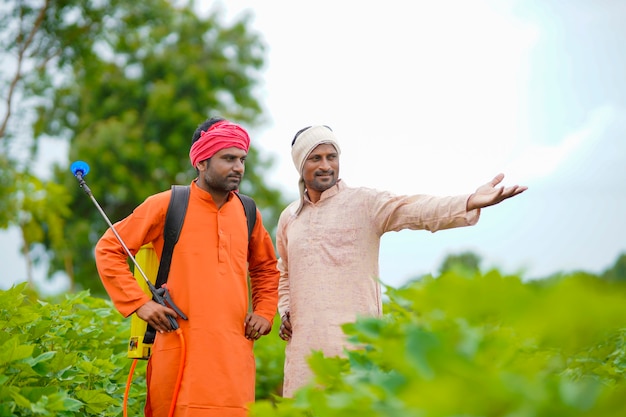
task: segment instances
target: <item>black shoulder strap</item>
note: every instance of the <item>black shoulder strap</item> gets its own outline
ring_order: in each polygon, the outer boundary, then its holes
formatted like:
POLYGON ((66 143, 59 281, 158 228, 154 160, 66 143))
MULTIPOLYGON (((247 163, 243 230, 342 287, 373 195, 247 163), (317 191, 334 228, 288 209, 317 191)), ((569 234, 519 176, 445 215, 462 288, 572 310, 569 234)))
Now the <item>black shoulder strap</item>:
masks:
POLYGON ((237 192, 235 193, 239 198, 243 205, 246 216, 248 228, 248 239, 249 241, 256 222, 256 205, 254 200, 250 197, 246 195, 237 192))
MULTIPOLYGON (((173 249, 178 240, 185 216, 188 204, 190 192, 190 187, 181 185, 172 185, 172 192, 166 216, 164 230, 164 245, 155 282, 155 287, 160 288, 167 281, 172 257, 173 249)), ((146 331, 144 335, 143 343, 148 344, 153 344, 156 334, 155 329, 149 324, 147 324, 146 331)))
MULTIPOLYGON (((173 185, 171 197, 168 209, 166 216, 164 232, 164 245, 161 257, 155 285, 156 288, 160 288, 167 281, 172 257, 173 249, 178 240, 182 227, 187 209, 190 191, 190 187, 181 185, 173 185)), ((247 220, 248 230, 248 240, 249 240, 256 222, 256 204, 252 198, 243 194, 235 193, 238 197, 243 205, 247 220)))
POLYGON ((171 197, 165 221, 164 234, 164 245, 161 257, 155 285, 156 288, 160 288, 167 280, 169 272, 173 249, 178 240, 185 216, 188 204, 190 192, 190 187, 183 185, 173 185, 171 197))

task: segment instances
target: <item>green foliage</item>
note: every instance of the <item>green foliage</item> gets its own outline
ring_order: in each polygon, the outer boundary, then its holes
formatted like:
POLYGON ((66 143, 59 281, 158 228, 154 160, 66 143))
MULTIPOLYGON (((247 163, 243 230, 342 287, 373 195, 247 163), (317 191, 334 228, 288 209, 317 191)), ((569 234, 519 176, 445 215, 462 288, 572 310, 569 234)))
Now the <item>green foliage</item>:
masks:
MULTIPOLYGON (((115 222, 126 216, 149 195, 168 189, 171 184, 187 184, 196 176, 188 157, 192 134, 199 124, 212 115, 219 115, 250 125, 257 122, 260 106, 254 96, 257 72, 263 64, 264 48, 257 36, 248 31, 244 19, 229 26, 222 25, 218 15, 200 18, 187 7, 176 8, 167 1, 153 0, 138 7, 135 1, 120 2, 116 8, 117 22, 105 22, 113 27, 99 34, 98 43, 112 55, 84 51, 71 62, 75 81, 58 93, 53 107, 41 114, 45 132, 53 132, 58 127, 71 132, 70 160, 84 160, 92 167, 87 180, 94 195, 111 221, 115 222)), ((62 167, 54 174, 57 181, 64 184, 70 192, 73 210, 81 215, 68 219, 64 234, 71 236, 70 253, 74 254, 71 273, 80 288, 89 288, 94 295, 104 295, 103 287, 97 280, 92 248, 107 226, 90 199, 85 197, 66 168, 62 167)), ((263 185, 262 169, 270 163, 261 161, 256 149, 251 149, 248 158, 248 167, 241 190, 255 198, 259 206, 266 208, 264 219, 270 226, 282 205, 279 193, 263 185)), ((50 272, 66 269, 67 261, 55 251, 50 272)))
POLYGON ((67 244, 63 230, 65 223, 71 212, 68 206, 69 198, 65 188, 61 185, 52 181, 44 181, 26 172, 17 175, 17 187, 22 191, 20 201, 21 209, 18 224, 22 232, 25 247, 32 249, 37 244, 44 244, 52 250, 66 258, 68 253, 67 244))
MULTIPOLYGON (((88 296, 87 291, 69 295, 55 301, 38 300, 27 288, 25 283, 0 293, 0 416, 116 416, 121 414, 123 396, 131 362, 126 356, 126 343, 129 332, 129 321, 124 319, 114 310, 109 302, 88 296)), ((135 369, 135 378, 129 394, 129 415, 141 415, 145 393, 140 387, 145 376, 145 363, 135 369)))
POLYGON ((14 165, 14 161, 10 160, 5 154, 0 153, 0 230, 7 227, 15 220, 14 213, 18 213, 19 207, 16 190, 16 178, 17 174, 14 165))
MULTIPOLYGON (((271 334, 254 343, 257 366, 257 401, 252 407, 252 416, 421 416, 549 417, 558 416, 611 417, 624 416, 623 400, 626 394, 626 284, 584 274, 573 274, 545 280, 528 282, 493 271, 483 275, 466 276, 451 272, 438 277, 426 277, 400 288, 388 288, 383 318, 364 318, 343 327, 356 348, 348 350, 345 357, 327 357, 315 351, 309 359, 317 381, 299 390, 293 399, 280 398, 285 344, 277 335, 278 316, 271 334)), ((0 416, 120 416, 131 360, 125 356, 130 324, 115 311, 111 303, 83 292, 51 300, 40 300, 22 284, 0 293, 0 416)), ((129 415, 141 415, 145 398, 145 361, 139 361, 131 386, 128 405, 129 415)))
MULTIPOLYGON (((25 259, 28 266, 38 261, 37 257, 33 258, 29 250, 45 242, 52 248, 62 253, 66 247, 66 240, 63 233, 64 219, 70 214, 67 205, 69 200, 65 188, 56 183, 48 181, 42 181, 27 170, 21 171, 15 167, 15 162, 5 155, 0 155, 0 229, 15 226, 20 228, 23 246, 19 250, 26 255, 25 259)), ((32 277, 28 276, 27 281, 31 282, 32 277)))
MULTIPOLYGON (((260 71, 264 63, 265 46, 257 35, 248 30, 247 15, 228 25, 223 23, 218 12, 200 18, 192 9, 193 2, 110 0, 98 2, 77 0, 69 2, 45 2, 34 6, 23 2, 9 1, 0 22, 6 23, 1 30, 0 43, 19 63, 33 67, 33 71, 15 73, 15 96, 20 98, 21 109, 33 116, 14 122, 28 125, 19 134, 28 140, 30 152, 35 155, 39 138, 46 137, 70 142, 68 161, 85 160, 92 169, 87 181, 96 198, 113 223, 126 216, 149 195, 168 189, 171 184, 187 184, 196 176, 187 158, 192 135, 198 125, 214 114, 243 123, 252 131, 252 146, 241 191, 256 198, 269 230, 274 229, 281 208, 285 205, 279 192, 265 185, 263 173, 272 163, 271 158, 263 159, 255 148, 253 128, 262 122, 260 105, 255 95, 260 71)), ((82 193, 66 164, 54 169, 52 182, 64 190, 63 196, 41 181, 47 196, 40 198, 37 206, 17 206, 26 217, 50 207, 49 216, 38 219, 26 233, 25 249, 32 252, 36 245, 44 244, 51 262, 48 275, 64 271, 76 289, 89 289, 93 295, 104 295, 104 289, 97 278, 92 247, 108 226, 90 199, 82 193)), ((9 172, 0 178, 0 195, 5 205, 13 207, 29 190, 12 187, 9 172)), ((14 216, 21 211, 2 211, 0 225, 16 224, 14 216)), ((8 129, 0 132, 5 145, 17 137, 8 129)), ((17 173, 29 171, 18 164, 8 164, 17 173)), ((0 88, 8 87, 10 79, 0 78, 0 88)))
POLYGON ((399 289, 387 288, 389 297, 385 317, 364 319, 344 326, 355 347, 343 358, 327 358, 318 352, 311 355, 310 364, 315 373, 315 383, 298 391, 293 399, 284 399, 275 404, 269 401, 260 401, 252 408, 254 416, 476 416, 624 416, 623 400, 626 390, 624 375, 626 368, 626 287, 585 275, 573 275, 552 280, 524 283, 516 277, 504 277, 494 271, 482 276, 467 277, 451 272, 438 278, 428 277, 399 289))
POLYGON ((277 314, 274 319, 271 333, 262 337, 255 343, 254 348, 257 372, 256 379, 256 400, 267 399, 272 400, 282 394, 283 371, 285 342, 278 336, 280 325, 280 316, 277 314))
MULTIPOLYGON (((130 321, 121 317, 109 301, 89 296, 87 291, 47 301, 41 300, 24 284, 20 284, 0 293, 0 416, 117 416, 121 414, 127 381, 131 370, 132 360, 127 358, 127 345, 130 332, 130 321)), ((256 395, 258 399, 268 399, 280 393, 283 375, 284 343, 277 335, 278 326, 274 325, 272 332, 255 343, 257 378, 256 395)), ((145 377, 146 361, 138 361, 129 390, 127 410, 130 416, 142 415, 145 401, 145 377)))

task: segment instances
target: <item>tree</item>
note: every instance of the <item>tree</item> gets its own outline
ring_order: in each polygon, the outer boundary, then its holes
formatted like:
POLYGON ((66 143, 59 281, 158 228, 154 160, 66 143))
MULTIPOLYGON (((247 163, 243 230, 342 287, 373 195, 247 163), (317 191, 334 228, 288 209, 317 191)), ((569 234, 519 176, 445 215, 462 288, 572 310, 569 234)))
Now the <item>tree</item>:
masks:
POLYGON ((626 281, 626 253, 622 253, 618 258, 613 266, 605 271, 601 276, 605 279, 609 280, 618 281, 626 281))
MULTIPOLYGON (((38 107, 33 129, 35 137, 48 136, 64 138, 70 142, 69 160, 84 160, 90 165, 90 174, 86 179, 95 197, 113 223, 124 217, 148 195, 167 189, 174 183, 188 183, 195 175, 187 157, 192 134, 198 125, 212 115, 220 115, 254 128, 261 123, 261 107, 254 94, 264 62, 264 46, 258 36, 247 29, 248 15, 228 26, 221 23, 219 10, 204 18, 198 16, 189 3, 176 7, 164 0, 110 0, 105 2, 74 1, 69 4, 45 4, 41 38, 50 37, 56 41, 55 67, 47 71, 47 83, 31 80, 32 90, 47 97, 38 107)), ((52 182, 64 185, 71 210, 63 225, 64 245, 54 244, 49 234, 42 238, 50 258, 49 275, 63 270, 78 289, 88 288, 95 294, 105 294, 95 271, 93 247, 107 226, 101 215, 80 189, 66 166, 56 166, 52 182)), ((271 159, 263 159, 254 147, 250 151, 242 192, 252 195, 263 210, 264 221, 272 230, 283 203, 279 192, 263 184, 263 171, 272 163, 271 159)))
POLYGON ((480 272, 480 266, 481 260, 479 256, 471 252, 465 252, 459 254, 449 255, 445 258, 439 269, 439 273, 443 274, 447 272, 460 269, 467 273, 474 274, 480 272))
POLYGON ((31 270, 38 257, 34 255, 34 249, 38 247, 44 235, 52 248, 62 247, 64 240, 60 232, 67 206, 63 191, 55 184, 37 177, 33 172, 31 162, 37 154, 38 144, 37 137, 32 133, 39 128, 30 124, 36 116, 36 109, 49 99, 54 85, 53 80, 64 78, 60 69, 64 60, 74 49, 74 39, 68 33, 74 25, 67 17, 72 9, 80 8, 78 2, 51 6, 49 1, 39 3, 11 1, 0 5, 0 42, 2 46, 3 66, 0 72, 0 95, 2 99, 0 121, 0 165, 2 169, 0 184, 0 195, 3 209, 0 213, 0 229, 16 226, 20 229, 23 242, 21 247, 27 266, 27 281, 33 286, 31 270))

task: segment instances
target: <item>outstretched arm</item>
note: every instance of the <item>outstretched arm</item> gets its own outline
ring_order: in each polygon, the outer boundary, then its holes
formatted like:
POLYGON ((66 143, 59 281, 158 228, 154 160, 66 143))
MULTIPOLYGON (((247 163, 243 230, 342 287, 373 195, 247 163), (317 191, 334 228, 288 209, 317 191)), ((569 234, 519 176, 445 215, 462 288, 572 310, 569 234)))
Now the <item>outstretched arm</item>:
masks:
POLYGON ((469 211, 495 205, 506 199, 513 197, 525 191, 529 187, 516 185, 508 187, 501 186, 497 188, 497 185, 504 179, 504 174, 500 173, 494 177, 491 181, 481 186, 468 198, 467 205, 467 210, 469 211))

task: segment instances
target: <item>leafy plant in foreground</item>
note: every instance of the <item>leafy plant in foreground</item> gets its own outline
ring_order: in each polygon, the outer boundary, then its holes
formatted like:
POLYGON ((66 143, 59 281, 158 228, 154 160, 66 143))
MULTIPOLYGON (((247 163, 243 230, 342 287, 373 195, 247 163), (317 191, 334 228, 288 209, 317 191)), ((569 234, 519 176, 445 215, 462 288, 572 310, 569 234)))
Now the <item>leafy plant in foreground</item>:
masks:
POLYGON ((585 275, 574 275, 546 281, 525 283, 516 277, 504 277, 494 271, 483 275, 465 276, 451 272, 436 278, 428 277, 399 289, 387 288, 389 299, 383 319, 363 318, 344 327, 355 346, 344 358, 328 358, 317 352, 310 357, 310 364, 315 373, 315 383, 298 391, 293 399, 281 399, 275 404, 262 400, 253 407, 253 416, 395 416, 402 417, 477 416, 544 417, 563 416, 624 416, 625 381, 626 287, 585 275))
MULTIPOLYGON (((0 416, 116 416, 121 414, 122 400, 131 362, 126 356, 126 343, 130 324, 116 312, 108 301, 91 297, 85 292, 65 296, 57 302, 39 301, 24 283, 5 291, 0 291, 0 406, 0 416)), ((143 407, 143 390, 139 388, 143 379, 145 366, 139 365, 135 372, 135 381, 129 395, 129 415, 140 415, 143 407)))

